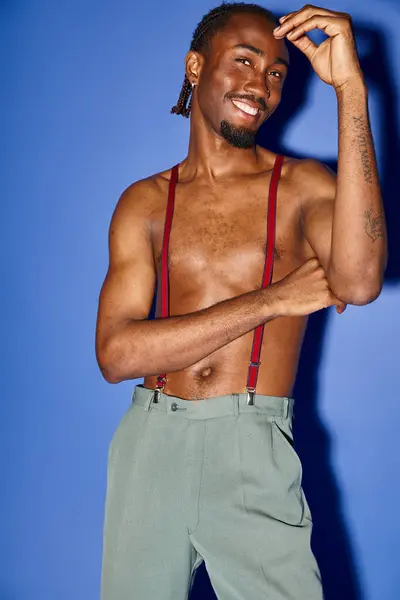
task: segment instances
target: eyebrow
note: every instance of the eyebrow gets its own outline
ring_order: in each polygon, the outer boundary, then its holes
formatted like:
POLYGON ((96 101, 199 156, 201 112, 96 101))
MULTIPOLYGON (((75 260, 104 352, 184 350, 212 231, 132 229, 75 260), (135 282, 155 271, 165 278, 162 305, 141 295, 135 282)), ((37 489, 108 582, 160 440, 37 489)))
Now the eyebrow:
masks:
MULTIPOLYGON (((249 50, 259 56, 264 56, 265 53, 260 49, 250 44, 243 43, 235 45, 235 48, 240 48, 249 50)), ((276 57, 273 62, 273 63, 285 65, 288 69, 289 65, 289 64, 287 60, 281 57, 276 57)))

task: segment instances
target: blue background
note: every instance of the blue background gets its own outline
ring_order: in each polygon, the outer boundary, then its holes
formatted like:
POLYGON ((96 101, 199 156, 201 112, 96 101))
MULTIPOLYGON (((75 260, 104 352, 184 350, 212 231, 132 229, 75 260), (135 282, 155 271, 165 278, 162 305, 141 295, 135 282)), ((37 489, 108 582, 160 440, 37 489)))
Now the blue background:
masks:
MULTIPOLYGON (((112 386, 103 381, 93 353, 98 294, 107 268, 107 231, 118 196, 133 181, 171 166, 186 156, 189 121, 169 114, 182 86, 184 57, 197 22, 214 5, 205 0, 144 3, 73 0, 67 2, 3 0, 0 7, 0 48, 6 59, 2 92, 3 250, 3 368, 0 424, 1 495, 0 600, 94 600, 99 597, 102 537, 108 443, 131 398, 134 381, 112 386)), ((296 440, 304 465, 304 484, 315 519, 314 545, 326 584, 327 600, 396 600, 400 587, 400 500, 398 432, 400 409, 397 391, 400 282, 399 194, 398 189, 399 157, 400 5, 397 0, 330 1, 329 8, 351 13, 370 93, 370 109, 390 233, 390 260, 383 292, 376 302, 364 308, 349 307, 342 317, 330 311, 313 316, 306 338, 296 390, 297 405, 296 440)), ((334 166, 337 153, 336 99, 333 91, 310 72, 307 64, 295 53, 286 95, 274 117, 260 134, 260 143, 296 156, 314 156, 334 166)), ((213 598, 204 568, 196 580, 194 598, 213 598)), ((271 0, 267 6, 279 15, 301 8, 297 2, 271 0)))

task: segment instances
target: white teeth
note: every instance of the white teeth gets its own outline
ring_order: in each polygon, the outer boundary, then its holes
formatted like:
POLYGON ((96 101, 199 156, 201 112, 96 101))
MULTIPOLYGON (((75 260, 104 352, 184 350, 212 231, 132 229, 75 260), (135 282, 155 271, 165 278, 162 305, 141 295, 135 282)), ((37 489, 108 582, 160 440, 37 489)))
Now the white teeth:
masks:
POLYGON ((258 113, 258 109, 251 107, 248 105, 242 102, 236 100, 232 100, 233 104, 247 114, 254 116, 258 113))

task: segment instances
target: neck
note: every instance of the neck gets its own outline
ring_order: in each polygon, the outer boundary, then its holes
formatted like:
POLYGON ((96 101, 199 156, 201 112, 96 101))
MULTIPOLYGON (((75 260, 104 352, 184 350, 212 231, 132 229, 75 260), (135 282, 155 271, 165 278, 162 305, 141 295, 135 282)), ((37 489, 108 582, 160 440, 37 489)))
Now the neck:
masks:
POLYGON ((265 162, 259 147, 255 145, 248 149, 237 148, 229 144, 222 136, 211 130, 210 126, 203 122, 195 116, 191 115, 190 120, 190 136, 188 154, 187 158, 185 162, 186 166, 193 176, 200 176, 211 180, 249 173, 254 173, 260 170, 260 166, 265 162))

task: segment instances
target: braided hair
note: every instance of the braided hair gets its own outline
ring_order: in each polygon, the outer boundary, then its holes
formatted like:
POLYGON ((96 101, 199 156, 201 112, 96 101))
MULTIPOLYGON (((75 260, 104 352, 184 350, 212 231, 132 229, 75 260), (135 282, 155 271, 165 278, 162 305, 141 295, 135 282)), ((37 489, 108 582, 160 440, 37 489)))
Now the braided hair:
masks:
MULTIPOLYGON (((241 2, 237 3, 224 3, 212 9, 205 15, 197 26, 193 34, 190 50, 200 52, 209 51, 211 42, 215 34, 223 30, 226 26, 231 16, 238 13, 250 13, 262 16, 275 25, 279 24, 276 17, 268 10, 258 5, 241 2)), ((172 107, 170 112, 188 118, 191 112, 192 100, 192 86, 185 73, 184 80, 178 100, 176 105, 172 107)))

